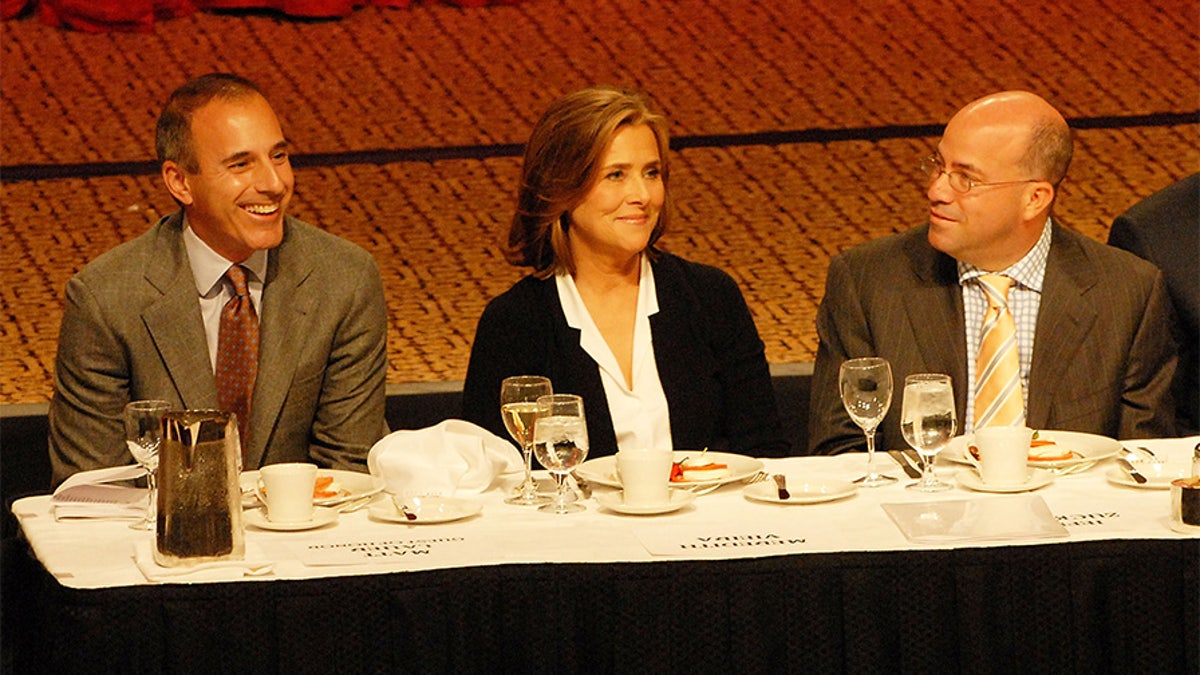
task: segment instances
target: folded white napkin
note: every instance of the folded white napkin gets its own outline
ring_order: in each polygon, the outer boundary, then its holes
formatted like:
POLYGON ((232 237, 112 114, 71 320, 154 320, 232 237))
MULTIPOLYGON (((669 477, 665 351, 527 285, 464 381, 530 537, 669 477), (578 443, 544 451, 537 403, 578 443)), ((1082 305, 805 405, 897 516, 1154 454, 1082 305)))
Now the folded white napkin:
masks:
POLYGON ((145 474, 145 469, 138 465, 128 465, 74 473, 54 491, 51 502, 56 520, 83 518, 96 519, 110 518, 133 519, 144 517, 147 507, 147 489, 111 484, 118 482, 135 480, 145 474))
POLYGON ((235 580, 247 576, 261 576, 273 572, 274 562, 267 558, 256 546, 247 541, 244 560, 219 561, 199 563, 191 566, 173 567, 166 567, 158 565, 153 556, 153 538, 140 538, 134 545, 135 563, 147 580, 155 582, 173 582, 218 581, 235 580))
POLYGON ((522 456, 511 443, 474 424, 461 420, 451 419, 426 429, 395 431, 377 442, 369 452, 368 465, 371 474, 383 478, 388 492, 401 495, 433 495, 452 496, 456 493, 477 494, 486 491, 501 474, 524 470, 522 456))

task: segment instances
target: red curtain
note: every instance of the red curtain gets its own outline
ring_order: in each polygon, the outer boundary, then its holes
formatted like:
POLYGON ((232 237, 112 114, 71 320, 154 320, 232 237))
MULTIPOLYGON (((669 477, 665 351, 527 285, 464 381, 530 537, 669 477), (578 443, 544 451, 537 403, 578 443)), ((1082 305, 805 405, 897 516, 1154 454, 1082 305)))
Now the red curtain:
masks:
MULTIPOLYGON (((41 20, 49 25, 91 32, 126 31, 149 31, 155 21, 185 16, 198 10, 211 9, 260 9, 275 10, 291 16, 317 18, 332 18, 348 16, 356 9, 367 5, 402 8, 410 6, 421 0, 0 0, 0 18, 8 19, 16 16, 28 7, 35 7, 41 20)), ((518 4, 522 0, 436 0, 441 3, 465 7, 518 4)))

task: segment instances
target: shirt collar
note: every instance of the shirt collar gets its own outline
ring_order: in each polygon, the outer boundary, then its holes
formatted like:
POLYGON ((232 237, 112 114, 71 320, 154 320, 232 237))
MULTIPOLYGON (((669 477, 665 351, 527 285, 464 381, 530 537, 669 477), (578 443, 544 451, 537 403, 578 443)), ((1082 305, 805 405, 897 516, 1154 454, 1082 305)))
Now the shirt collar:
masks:
MULTIPOLYGON (((203 297, 209 297, 219 292, 220 283, 229 267, 234 263, 223 257, 197 236, 188 223, 185 214, 184 218, 183 237, 189 262, 198 294, 203 297)), ((268 259, 268 250, 255 250, 241 265, 248 269, 251 274, 251 280, 262 282, 265 278, 268 259)))
MULTIPOLYGON (((1041 293, 1051 239, 1052 226, 1051 219, 1047 218, 1039 239, 1026 255, 1007 269, 995 272, 1009 277, 1022 287, 1041 293)), ((963 261, 957 261, 958 274, 960 285, 965 285, 969 282, 989 272, 963 261)))
MULTIPOLYGON (((555 277, 561 305, 567 322, 570 327, 579 330, 583 329, 585 321, 590 321, 590 317, 572 277, 565 272, 559 272, 555 277)), ((639 318, 654 315, 659 311, 653 269, 647 257, 643 253, 640 262, 639 288, 637 314, 639 318)))

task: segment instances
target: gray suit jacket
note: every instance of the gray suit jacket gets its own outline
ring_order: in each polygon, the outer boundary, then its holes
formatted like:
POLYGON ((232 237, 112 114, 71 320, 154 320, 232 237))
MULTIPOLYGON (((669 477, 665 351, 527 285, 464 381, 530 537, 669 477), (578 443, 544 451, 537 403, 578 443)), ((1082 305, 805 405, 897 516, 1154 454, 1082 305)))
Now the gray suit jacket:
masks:
MULTIPOLYGON (((1034 428, 1082 431, 1118 438, 1165 436, 1173 433, 1170 385, 1176 366, 1175 346, 1169 332, 1170 310, 1161 272, 1148 263, 1054 224, 1045 277, 1029 380, 1028 425, 1034 428)), ((915 372, 940 372, 952 376, 959 429, 963 427, 966 396, 966 352, 963 303, 955 261, 928 244, 927 225, 872 241, 836 256, 831 262, 817 321, 819 343, 813 379, 810 412, 810 449, 815 455, 866 448, 863 433, 848 417, 838 395, 838 370, 843 360, 861 356, 883 356, 893 368, 894 393, 892 406, 877 434, 877 449, 906 448, 898 426, 904 377, 915 372)))
MULTIPOLYGON (((246 469, 287 461, 314 461, 320 465, 363 470, 368 449, 385 432, 386 310, 381 278, 373 258, 359 247, 288 216, 282 243, 270 252, 261 305, 259 366, 252 404, 249 442, 244 449, 246 469)), ((147 233, 100 256, 68 281, 55 370, 55 391, 50 410, 50 455, 55 485, 73 472, 133 462, 123 442, 122 407, 131 399, 161 398, 188 409, 217 408, 217 393, 195 287, 182 236, 182 213, 161 219, 147 233)))

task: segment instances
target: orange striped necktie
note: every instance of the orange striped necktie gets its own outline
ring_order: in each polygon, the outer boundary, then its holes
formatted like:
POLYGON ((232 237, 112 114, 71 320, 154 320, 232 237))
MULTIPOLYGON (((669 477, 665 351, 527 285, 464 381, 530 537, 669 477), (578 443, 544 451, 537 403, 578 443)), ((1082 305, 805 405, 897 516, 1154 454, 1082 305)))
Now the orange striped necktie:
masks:
POLYGON ((988 302, 983 324, 975 374, 974 429, 987 426, 1024 425, 1025 418, 1015 324, 1007 299, 1012 279, 1004 275, 988 274, 978 278, 988 302))
POLYGON ((234 288, 234 296, 223 306, 220 317, 217 362, 215 374, 220 409, 236 414, 243 451, 249 444, 249 427, 251 401, 256 377, 259 340, 258 319, 249 293, 246 269, 240 265, 232 265, 225 275, 234 288))

